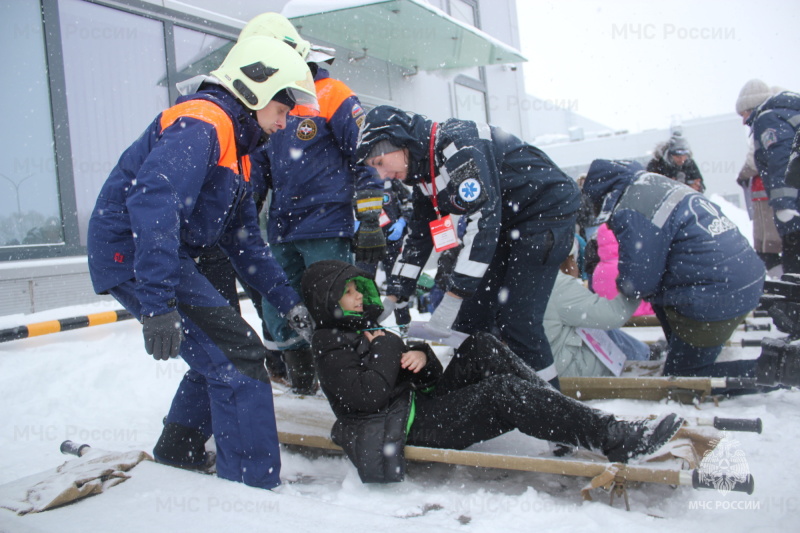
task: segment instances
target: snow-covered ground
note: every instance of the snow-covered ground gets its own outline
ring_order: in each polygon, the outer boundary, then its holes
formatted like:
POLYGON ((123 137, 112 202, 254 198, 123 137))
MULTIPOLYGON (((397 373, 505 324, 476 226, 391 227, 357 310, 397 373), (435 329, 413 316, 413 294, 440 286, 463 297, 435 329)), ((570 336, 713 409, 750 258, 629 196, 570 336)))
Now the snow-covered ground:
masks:
MULTIPOLYGON (((59 509, 20 517, 0 508, 0 532, 132 532, 279 531, 447 531, 482 532, 511 531, 577 531, 586 532, 693 531, 754 532, 798 531, 800 515, 800 468, 793 452, 800 437, 800 393, 794 389, 693 406, 628 400, 593 401, 592 405, 620 414, 637 416, 675 411, 684 416, 762 418, 764 434, 732 433, 728 435, 754 475, 756 488, 753 495, 650 484, 634 486, 629 492, 631 511, 626 513, 620 501, 609 507, 607 494, 595 489, 593 502, 582 502, 580 490, 588 480, 551 475, 455 467, 411 465, 405 483, 383 486, 361 484, 353 467, 342 457, 308 457, 289 450, 282 454, 282 487, 268 492, 219 479, 148 463, 141 464, 132 471, 132 478, 104 493, 59 509)), ((144 352, 139 323, 128 321, 0 344, 0 485, 58 466, 67 459, 59 453, 59 444, 66 439, 90 443, 97 449, 150 451, 160 433, 162 417, 187 366, 181 361, 156 362, 144 352)), ((110 303, 52 310, 34 315, 0 317, 0 328, 115 309, 110 303)), ((542 447, 540 442, 516 433, 481 448, 518 453, 542 447)), ((249 302, 243 302, 245 317, 260 331, 256 314, 249 302)), ((738 224, 739 210, 723 206, 723 210, 738 224)), ((658 335, 658 331, 641 330, 637 335, 658 335)), ((298 400, 324 405, 323 399, 298 400)), ((758 332, 739 333, 757 339, 758 332)))

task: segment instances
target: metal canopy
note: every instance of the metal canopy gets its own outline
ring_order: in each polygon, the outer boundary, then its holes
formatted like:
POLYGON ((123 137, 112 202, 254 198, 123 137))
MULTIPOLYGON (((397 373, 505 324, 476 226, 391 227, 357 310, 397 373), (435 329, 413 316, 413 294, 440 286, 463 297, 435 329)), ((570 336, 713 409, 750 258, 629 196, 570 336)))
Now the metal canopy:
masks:
POLYGON ((423 70, 456 69, 497 64, 523 62, 527 60, 518 50, 469 25, 462 23, 440 10, 420 0, 379 0, 357 5, 339 4, 325 11, 293 16, 291 12, 283 11, 306 38, 323 40, 337 46, 365 52, 366 56, 384 60, 406 68, 423 70))

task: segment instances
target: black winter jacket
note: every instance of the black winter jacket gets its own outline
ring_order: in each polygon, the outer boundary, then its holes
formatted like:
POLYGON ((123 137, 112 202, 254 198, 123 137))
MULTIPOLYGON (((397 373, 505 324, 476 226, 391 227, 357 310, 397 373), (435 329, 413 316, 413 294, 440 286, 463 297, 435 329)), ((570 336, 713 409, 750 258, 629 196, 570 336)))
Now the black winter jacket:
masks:
POLYGON ((370 342, 361 331, 376 326, 374 320, 382 309, 376 286, 373 295, 364 294, 364 312, 362 316, 345 316, 338 304, 347 281, 354 278, 374 284, 367 274, 356 267, 339 261, 321 261, 310 266, 303 277, 302 288, 304 299, 317 325, 312 342, 312 347, 322 390, 326 396, 337 419, 331 434, 332 440, 344 450, 357 469, 362 482, 401 482, 405 472, 404 447, 414 391, 423 390, 435 384, 442 375, 442 366, 429 346, 423 344, 407 346, 399 337, 389 332, 370 342), (424 369, 415 374, 400 367, 401 354, 410 350, 420 350, 426 353, 428 360, 424 369))
POLYGON ((680 167, 669 163, 664 159, 669 155, 661 155, 663 156, 653 158, 647 165, 647 171, 662 175, 684 184, 690 185, 699 180, 701 189, 700 192, 705 191, 704 181, 697 165, 693 159, 687 159, 685 163, 680 167))
POLYGON ((386 139, 395 146, 409 149, 408 174, 403 183, 414 186, 412 202, 414 208, 403 249, 388 280, 387 294, 405 298, 414 294, 417 280, 434 248, 429 223, 438 218, 434 209, 430 154, 433 147, 436 200, 442 215, 461 215, 469 218, 457 267, 453 273, 450 291, 463 298, 469 298, 474 294, 493 259, 499 242, 505 238, 516 240, 574 217, 580 205, 580 191, 575 181, 563 172, 543 151, 496 127, 486 124, 452 118, 440 123, 435 123, 421 116, 388 106, 379 106, 368 112, 356 156, 363 162, 375 144, 386 139))

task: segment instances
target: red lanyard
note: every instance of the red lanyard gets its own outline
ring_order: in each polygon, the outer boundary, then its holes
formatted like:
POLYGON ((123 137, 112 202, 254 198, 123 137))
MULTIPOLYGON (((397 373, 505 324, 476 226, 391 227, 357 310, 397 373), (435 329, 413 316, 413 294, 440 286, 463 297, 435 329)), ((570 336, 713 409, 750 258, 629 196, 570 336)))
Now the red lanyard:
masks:
POLYGON ((434 155, 435 134, 439 123, 432 122, 429 151, 430 165, 430 171, 432 194, 432 202, 438 220, 441 219, 440 211, 438 206, 437 193, 435 181, 435 170, 434 155))

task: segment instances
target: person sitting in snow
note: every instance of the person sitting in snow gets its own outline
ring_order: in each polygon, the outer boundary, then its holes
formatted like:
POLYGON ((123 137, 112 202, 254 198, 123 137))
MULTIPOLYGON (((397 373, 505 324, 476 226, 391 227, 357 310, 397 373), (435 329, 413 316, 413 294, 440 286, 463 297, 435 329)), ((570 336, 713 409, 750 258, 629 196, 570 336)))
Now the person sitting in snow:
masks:
POLYGON ((337 419, 330 437, 343 448, 356 467, 362 482, 397 482, 403 480, 405 471, 403 445, 461 449, 516 429, 537 438, 601 451, 612 462, 623 462, 652 453, 673 437, 683 420, 672 413, 655 420, 627 421, 588 406, 561 394, 541 378, 515 354, 491 334, 481 332, 467 338, 456 351, 446 370, 426 342, 406 344, 399 336, 378 327, 376 320, 383 310, 377 286, 367 273, 342 261, 329 260, 315 263, 305 272, 302 282, 303 297, 317 325, 311 342, 321 386, 337 419))
POLYGON ((578 329, 589 328, 605 331, 609 338, 626 356, 628 360, 649 360, 651 355, 650 349, 646 344, 624 332, 621 328, 629 320, 640 304, 641 300, 620 295, 610 299, 590 291, 581 281, 577 262, 578 245, 577 238, 569 257, 562 264, 544 315, 544 328, 554 354, 556 367, 561 377, 594 377, 614 375, 612 371, 602 363, 591 347, 581 336, 578 329))

